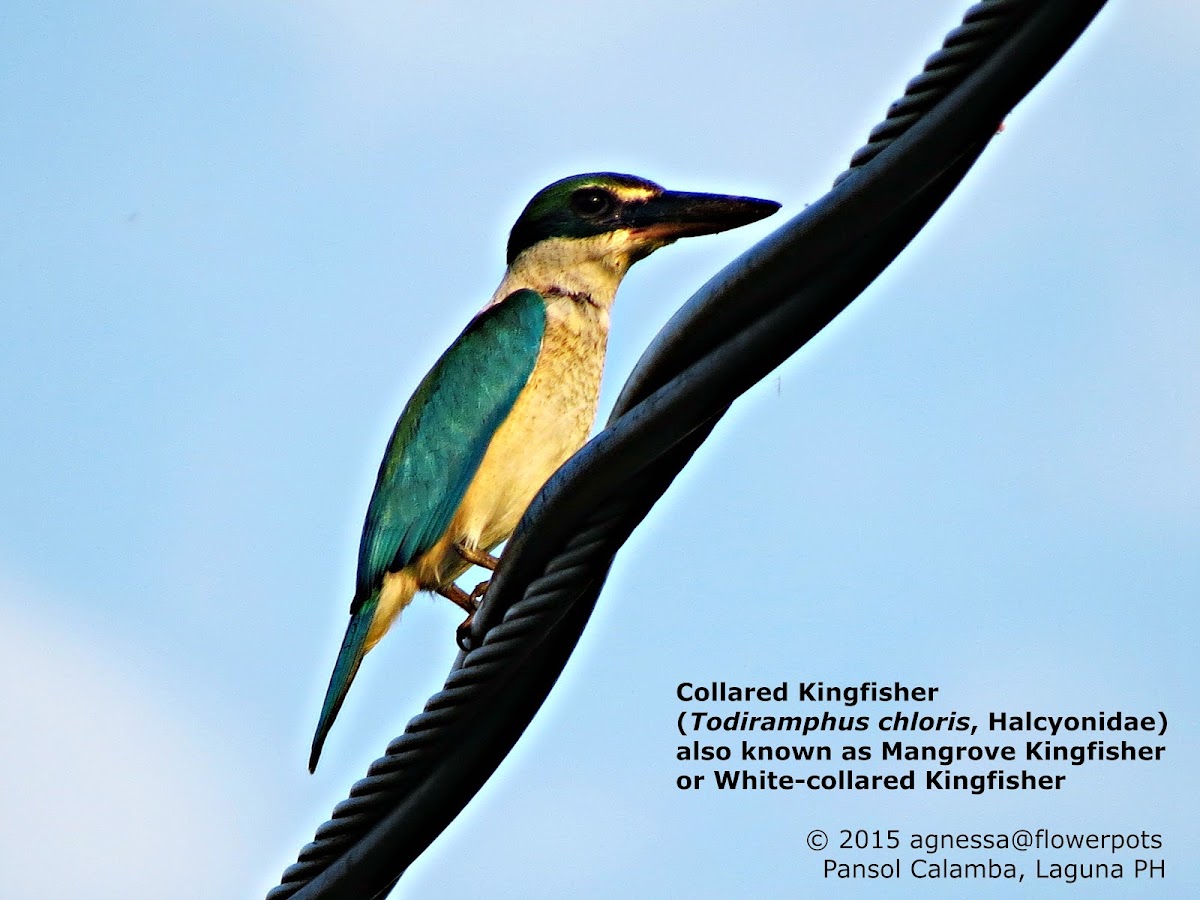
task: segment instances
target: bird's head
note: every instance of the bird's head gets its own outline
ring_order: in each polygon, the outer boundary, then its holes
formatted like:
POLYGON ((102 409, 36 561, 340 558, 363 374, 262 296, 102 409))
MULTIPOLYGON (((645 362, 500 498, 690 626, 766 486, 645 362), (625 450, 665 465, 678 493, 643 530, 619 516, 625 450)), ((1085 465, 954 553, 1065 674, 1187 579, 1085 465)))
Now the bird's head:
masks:
POLYGON ((778 202, 736 196, 670 191, 639 177, 613 173, 591 173, 564 178, 539 191, 525 208, 512 229, 508 244, 507 259, 509 266, 568 276, 615 277, 614 288, 631 264, 679 238, 720 232, 757 221, 779 210, 778 202))

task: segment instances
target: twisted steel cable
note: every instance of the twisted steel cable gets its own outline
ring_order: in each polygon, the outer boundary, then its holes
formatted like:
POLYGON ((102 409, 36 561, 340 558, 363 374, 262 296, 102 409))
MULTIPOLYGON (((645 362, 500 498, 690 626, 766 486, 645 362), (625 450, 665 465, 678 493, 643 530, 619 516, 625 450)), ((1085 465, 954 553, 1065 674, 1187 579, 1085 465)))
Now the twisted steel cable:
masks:
POLYGON ((474 623, 474 649, 459 655, 444 685, 355 785, 269 895, 267 900, 378 897, 388 892, 406 868, 452 820, 494 771, 540 707, 582 633, 617 551, 715 426, 733 400, 808 341, 870 283, 919 231, 974 163, 1012 107, 1046 74, 1103 6, 1106 0, 987 0, 974 6, 896 102, 828 194, 716 275, 667 324, 630 375, 606 428, 562 467, 535 498, 510 541, 474 623))
POLYGON ((1038 5, 1037 0, 997 0, 972 6, 964 15, 963 23, 948 34, 941 49, 928 58, 923 71, 906 85, 904 95, 889 106, 886 119, 871 130, 867 144, 857 150, 852 156, 849 168, 834 179, 835 186, 859 168, 869 162, 892 142, 899 137, 927 111, 957 86, 998 43, 1011 35, 1021 22, 1021 17, 1038 5))

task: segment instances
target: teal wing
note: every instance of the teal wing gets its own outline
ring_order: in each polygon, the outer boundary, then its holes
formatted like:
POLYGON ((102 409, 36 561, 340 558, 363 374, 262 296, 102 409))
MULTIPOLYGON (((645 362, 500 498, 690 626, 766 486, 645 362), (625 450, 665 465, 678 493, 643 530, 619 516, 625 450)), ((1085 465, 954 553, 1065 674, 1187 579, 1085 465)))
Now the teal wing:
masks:
POLYGON ((359 668, 385 573, 403 568, 431 547, 443 535, 468 488, 497 429, 508 416, 536 364, 545 328, 545 306, 541 295, 531 290, 520 290, 477 315, 426 376, 401 415, 388 444, 368 510, 360 544, 357 584, 349 623, 325 697, 310 756, 309 769, 314 770, 326 737, 359 668))
POLYGON ((478 315, 433 367, 409 402, 389 441, 366 517, 359 553, 355 607, 366 601, 381 583, 385 573, 403 568, 432 546, 447 528, 481 462, 494 433, 506 419, 536 364, 545 328, 545 306, 541 295, 531 290, 519 290, 478 315))

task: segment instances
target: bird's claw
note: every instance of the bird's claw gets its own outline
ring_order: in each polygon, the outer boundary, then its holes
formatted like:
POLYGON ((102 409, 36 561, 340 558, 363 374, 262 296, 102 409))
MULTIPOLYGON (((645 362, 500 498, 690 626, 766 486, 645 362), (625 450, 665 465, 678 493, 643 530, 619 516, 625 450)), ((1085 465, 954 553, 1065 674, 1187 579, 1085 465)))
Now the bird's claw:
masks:
MULTIPOLYGON (((456 631, 456 640, 460 649, 466 652, 472 649, 471 634, 471 628, 473 624, 475 613, 472 611, 456 631)), ((486 581, 477 585, 468 596, 468 600, 477 612, 482 597, 486 594, 491 581, 486 581)))
POLYGON ((464 652, 469 652, 473 647, 471 639, 471 628, 474 618, 473 612, 458 626, 456 633, 456 641, 460 649, 464 652))

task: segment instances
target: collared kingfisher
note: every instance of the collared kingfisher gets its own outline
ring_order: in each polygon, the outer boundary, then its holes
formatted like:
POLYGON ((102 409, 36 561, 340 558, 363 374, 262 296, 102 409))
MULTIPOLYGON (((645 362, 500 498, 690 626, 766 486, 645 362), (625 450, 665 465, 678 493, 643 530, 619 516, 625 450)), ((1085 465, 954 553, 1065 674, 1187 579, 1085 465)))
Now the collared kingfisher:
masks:
POLYGON ((488 552, 510 536, 539 487, 584 443, 595 420, 613 298, 630 265, 679 238, 720 232, 762 219, 780 208, 776 202, 742 197, 670 191, 642 178, 612 173, 594 173, 565 178, 536 193, 513 226, 507 246, 507 271, 494 295, 426 375, 399 418, 385 452, 361 536, 356 588, 350 608, 350 621, 328 687, 312 747, 309 770, 314 771, 326 737, 363 659, 419 590, 435 591, 465 609, 470 619, 487 584, 468 594, 454 582, 473 564, 494 570, 497 560, 488 552))

